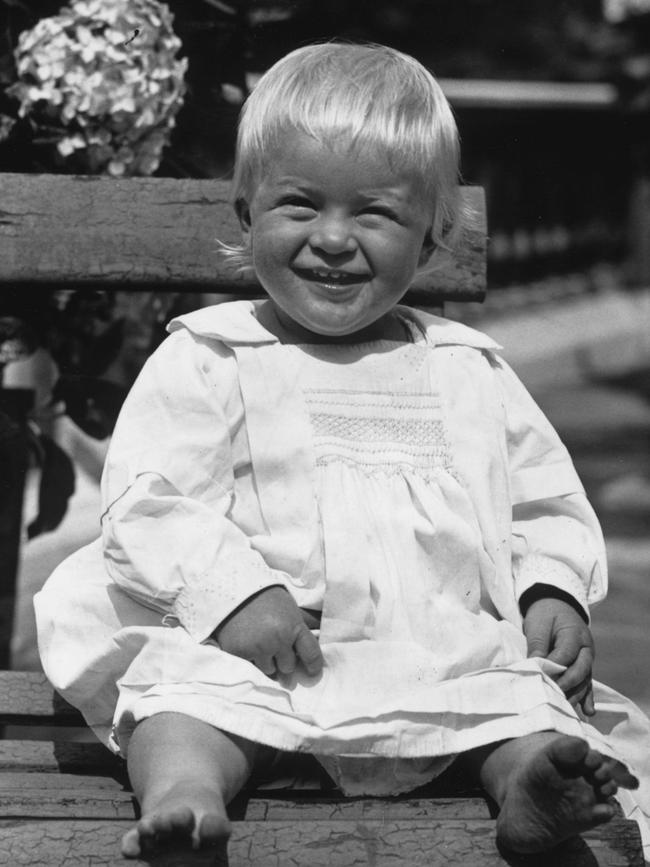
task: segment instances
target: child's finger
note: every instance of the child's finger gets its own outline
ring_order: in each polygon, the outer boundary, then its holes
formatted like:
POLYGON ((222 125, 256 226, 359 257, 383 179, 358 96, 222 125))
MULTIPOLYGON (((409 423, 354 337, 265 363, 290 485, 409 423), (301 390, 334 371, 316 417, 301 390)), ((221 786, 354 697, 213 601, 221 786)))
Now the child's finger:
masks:
POLYGON ((303 625, 294 643, 294 648, 297 655, 310 675, 316 675, 322 670, 323 664, 323 658, 320 646, 317 640, 307 627, 303 625))
POLYGON ((557 632, 554 637, 554 642, 552 650, 548 656, 549 660, 565 666, 571 667, 578 658, 584 646, 578 635, 572 630, 563 630, 557 632))
POLYGON ((545 658, 550 650, 551 638, 551 631, 548 624, 537 624, 533 627, 529 627, 526 631, 527 649, 528 657, 538 657, 545 658))
POLYGON ((567 698, 573 707, 581 706, 591 686, 591 679, 586 679, 576 687, 565 692, 567 698))
MULTIPOLYGON (((562 674, 557 681, 559 687, 566 693, 573 692, 584 683, 590 681, 593 664, 593 651, 588 647, 582 647, 577 654, 572 662, 568 663, 569 667, 562 674)), ((553 658, 552 654, 549 658, 553 658)))
POLYGON ((253 661, 254 665, 260 669, 264 674, 270 677, 275 674, 276 668, 274 660, 272 656, 266 656, 258 655, 253 661))
POLYGON ((567 698, 572 707, 575 709, 581 719, 586 720, 595 714, 595 707, 593 699, 593 694, 591 681, 588 681, 572 693, 567 694, 567 698))
POLYGON ((581 704, 583 711, 586 716, 593 716, 595 713, 595 708, 593 694, 593 689, 591 683, 590 683, 586 694, 583 699, 581 704))
POLYGON ((297 665, 296 655, 292 648, 287 648, 275 654, 275 659, 278 671, 284 674, 289 674, 293 672, 297 665))

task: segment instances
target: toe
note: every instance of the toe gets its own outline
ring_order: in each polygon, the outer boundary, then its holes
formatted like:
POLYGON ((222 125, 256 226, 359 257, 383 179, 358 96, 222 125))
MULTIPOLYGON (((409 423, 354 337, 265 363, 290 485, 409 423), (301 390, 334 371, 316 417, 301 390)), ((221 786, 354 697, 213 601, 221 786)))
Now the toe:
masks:
POLYGON ((138 822, 135 829, 139 837, 140 845, 141 849, 149 842, 155 838, 158 832, 158 829, 161 823, 161 819, 155 816, 143 816, 138 822))
POLYGON ((163 826, 158 830, 169 835, 191 834, 195 824, 194 814, 189 807, 180 807, 168 813, 163 826))
POLYGON ((121 843, 121 852, 125 858, 137 858, 141 855, 140 836, 137 828, 133 828, 123 835, 121 843))
POLYGON ((611 775, 620 787, 628 789, 635 789, 639 787, 639 781, 637 777, 631 773, 627 767, 621 762, 612 759, 612 766, 611 775))
MULTIPOLYGON (((166 841, 174 837, 180 839, 185 838, 190 839, 194 825, 194 816, 191 809, 184 807, 180 807, 175 809, 143 816, 138 822, 133 832, 137 840, 139 853, 153 851, 166 841)), ((133 838, 130 844, 134 849, 133 838)))
POLYGON ((593 779, 597 787, 601 787, 612 779, 619 787, 633 789, 637 788, 639 784, 638 780, 627 768, 623 763, 615 759, 605 758, 597 768, 593 772, 593 779))
POLYGON ((602 797, 609 798, 615 795, 618 790, 617 784, 612 780, 611 780, 598 787, 598 795, 602 797))
POLYGON ((605 758, 598 767, 594 769, 593 775, 595 780, 602 783, 609 781, 614 778, 614 761, 605 758))
POLYGON ((585 762, 591 751, 586 741, 576 737, 570 736, 560 736, 549 745, 549 757, 556 763, 567 768, 584 768, 585 762))
POLYGON ((592 810, 592 819, 594 824, 604 824, 612 820, 616 815, 616 808, 612 804, 606 803, 595 805, 592 810))
POLYGON ((206 814, 200 821, 197 834, 195 836, 195 843, 200 847, 213 846, 226 841, 230 835, 231 831, 231 826, 229 821, 225 818, 216 814, 206 814))
POLYGON ((586 770, 595 775, 602 769, 605 761, 601 753, 593 749, 589 749, 585 757, 584 762, 586 770))

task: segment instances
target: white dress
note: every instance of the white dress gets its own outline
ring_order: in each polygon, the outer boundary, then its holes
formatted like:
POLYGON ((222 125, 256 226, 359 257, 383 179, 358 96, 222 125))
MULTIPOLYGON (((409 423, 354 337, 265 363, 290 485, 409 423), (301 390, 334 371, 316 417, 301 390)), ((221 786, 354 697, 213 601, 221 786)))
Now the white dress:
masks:
POLYGON ((488 338, 459 324, 398 308, 413 341, 339 345, 284 346, 255 319, 256 302, 234 302, 181 317, 171 325, 172 334, 148 362, 125 405, 113 438, 104 477, 103 541, 84 548, 61 565, 35 600, 45 673, 111 748, 125 752, 133 725, 151 714, 171 710, 187 713, 227 731, 281 749, 314 752, 347 793, 396 794, 433 778, 459 753, 479 745, 549 729, 585 737, 599 750, 626 760, 644 778, 640 801, 648 804, 650 733, 646 716, 618 694, 596 684, 597 715, 591 724, 580 720, 550 676, 558 667, 543 659, 527 659, 517 599, 540 581, 570 593, 584 608, 606 594, 606 570, 601 532, 563 445, 488 338), (323 611, 319 638, 326 665, 321 675, 266 676, 250 663, 223 652, 210 637, 218 623, 251 594, 278 583, 286 587, 301 606, 323 611))

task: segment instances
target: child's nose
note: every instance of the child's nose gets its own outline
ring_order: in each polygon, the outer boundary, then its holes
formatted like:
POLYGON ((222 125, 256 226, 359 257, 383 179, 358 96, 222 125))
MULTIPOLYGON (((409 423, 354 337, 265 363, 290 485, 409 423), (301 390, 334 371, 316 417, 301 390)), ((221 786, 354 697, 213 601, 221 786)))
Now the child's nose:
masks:
POLYGON ((338 216, 328 216, 322 215, 313 228, 310 238, 310 243, 312 247, 323 251, 329 254, 335 254, 347 252, 353 252, 356 248, 356 242, 349 219, 338 216))

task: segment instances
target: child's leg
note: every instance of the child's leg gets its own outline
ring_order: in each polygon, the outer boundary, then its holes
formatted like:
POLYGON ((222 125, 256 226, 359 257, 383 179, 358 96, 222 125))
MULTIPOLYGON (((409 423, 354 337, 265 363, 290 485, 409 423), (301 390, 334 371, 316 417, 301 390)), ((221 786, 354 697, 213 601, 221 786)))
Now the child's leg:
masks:
POLYGON ((638 782, 620 762, 604 757, 579 738, 559 735, 555 732, 540 732, 481 748, 471 752, 467 757, 479 776, 481 783, 500 808, 497 824, 497 840, 510 850, 523 853, 541 852, 552 848, 562 841, 608 821, 615 815, 615 808, 609 801, 619 788, 636 788, 638 782))
POLYGON ((226 840, 230 833, 230 825, 226 813, 226 805, 240 790, 249 776, 257 749, 255 744, 226 734, 207 724, 186 715, 175 713, 161 713, 148 718, 137 725, 130 741, 127 760, 130 779, 141 808, 141 819, 122 839, 122 852, 125 857, 138 857, 142 851, 172 838, 188 846, 212 845, 226 840))

